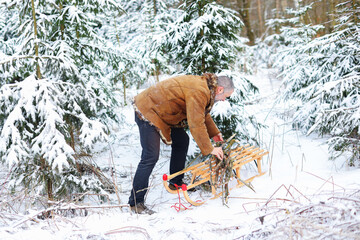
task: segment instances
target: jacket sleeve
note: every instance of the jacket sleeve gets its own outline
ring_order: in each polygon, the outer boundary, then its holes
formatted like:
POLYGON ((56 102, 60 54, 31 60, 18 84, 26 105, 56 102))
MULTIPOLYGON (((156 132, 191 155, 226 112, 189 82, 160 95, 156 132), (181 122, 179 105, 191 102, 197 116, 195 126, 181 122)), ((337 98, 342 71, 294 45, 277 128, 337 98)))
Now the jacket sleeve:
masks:
POLYGON ((210 138, 211 138, 219 134, 220 132, 213 120, 209 112, 205 117, 205 124, 207 128, 207 131, 210 138))
POLYGON ((200 91, 189 91, 185 97, 186 105, 186 109, 187 119, 190 131, 194 139, 201 151, 202 155, 207 155, 211 153, 214 147, 212 146, 207 128, 205 114, 205 110, 206 104, 208 100, 205 94, 200 91))

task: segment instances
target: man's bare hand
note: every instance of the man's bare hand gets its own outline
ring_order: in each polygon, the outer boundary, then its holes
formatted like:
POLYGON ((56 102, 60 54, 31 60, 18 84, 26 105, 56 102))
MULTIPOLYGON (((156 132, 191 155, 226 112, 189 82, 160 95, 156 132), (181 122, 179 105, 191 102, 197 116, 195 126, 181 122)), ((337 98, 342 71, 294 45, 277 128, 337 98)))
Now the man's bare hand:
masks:
POLYGON ((211 154, 216 156, 218 159, 222 160, 224 155, 223 151, 221 147, 215 147, 211 153, 211 154))
POLYGON ((213 137, 213 140, 216 142, 223 142, 224 141, 221 133, 217 134, 217 135, 213 137))

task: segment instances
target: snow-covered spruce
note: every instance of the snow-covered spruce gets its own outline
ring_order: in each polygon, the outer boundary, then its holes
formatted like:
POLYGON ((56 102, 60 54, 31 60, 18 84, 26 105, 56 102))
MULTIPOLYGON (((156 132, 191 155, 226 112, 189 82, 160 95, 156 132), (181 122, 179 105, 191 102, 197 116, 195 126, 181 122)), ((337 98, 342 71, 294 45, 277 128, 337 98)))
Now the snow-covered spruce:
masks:
POLYGON ((100 122, 86 117, 85 111, 97 112, 96 101, 96 96, 94 92, 79 85, 57 81, 52 81, 45 79, 38 80, 32 75, 23 81, 15 84, 7 84, 0 88, 1 129, 0 138, 0 153, 2 161, 8 164, 10 171, 10 185, 15 188, 20 185, 38 194, 47 194, 51 196, 56 196, 74 191, 90 189, 100 191, 100 183, 94 184, 97 180, 84 181, 76 168, 76 163, 74 157, 75 151, 69 144, 71 138, 69 130, 74 126, 68 119, 77 119, 79 126, 79 143, 83 148, 91 149, 97 140, 107 140, 106 127, 100 122), (88 102, 88 109, 84 109, 81 105, 84 101, 88 102))
POLYGON ((240 19, 236 16, 234 11, 224 7, 212 1, 186 0, 179 8, 183 10, 183 14, 173 23, 168 25, 168 30, 161 40, 163 48, 171 57, 173 63, 179 65, 181 71, 190 74, 201 74, 205 72, 210 72, 215 73, 224 70, 229 69, 237 56, 238 50, 242 45, 238 34, 243 25, 240 19))
POLYGON ((78 150, 89 152, 94 141, 106 139, 107 125, 112 123, 115 115, 113 110, 116 104, 112 91, 115 76, 111 74, 119 64, 118 59, 123 56, 118 48, 112 46, 110 41, 106 40, 102 26, 108 24, 114 15, 122 11, 121 6, 112 1, 89 1, 78 3, 71 1, 52 2, 33 0, 26 2, 15 1, 10 5, 3 1, 0 5, 0 81, 1 86, 0 101, 1 156, 2 162, 7 162, 11 170, 11 186, 19 186, 20 182, 30 191, 34 191, 39 194, 46 194, 51 198, 64 194, 92 189, 100 192, 101 185, 98 180, 81 177, 75 166, 73 154, 78 150))
POLYGON ((243 58, 244 43, 238 35, 243 25, 242 21, 238 18, 233 10, 224 7, 212 1, 206 1, 190 0, 184 2, 180 7, 182 14, 174 23, 168 25, 167 31, 159 41, 158 46, 167 52, 172 63, 180 67, 180 72, 188 74, 198 74, 202 75, 205 72, 217 73, 217 75, 226 75, 233 79, 237 89, 231 98, 230 103, 219 103, 215 104, 212 114, 217 125, 227 139, 229 137, 236 132, 238 137, 246 141, 256 142, 256 135, 260 125, 256 122, 256 118, 250 113, 244 112, 243 103, 258 89, 243 75, 236 73, 235 68, 236 58, 243 58))
POLYGON ((179 13, 179 10, 168 7, 173 1, 154 0, 138 1, 120 1, 125 11, 125 12, 119 15, 115 20, 116 29, 109 29, 108 34, 114 46, 119 46, 122 53, 125 54, 127 61, 123 64, 119 65, 119 71, 120 71, 124 87, 139 86, 149 79, 149 76, 154 76, 158 82, 159 73, 163 72, 170 73, 174 72, 174 68, 168 64, 168 56, 161 51, 158 46, 158 41, 165 33, 167 25, 173 22, 176 17, 179 13))
POLYGON ((309 133, 316 132, 322 135, 330 134, 329 144, 332 151, 332 157, 336 157, 343 153, 350 153, 347 158, 350 165, 358 164, 360 153, 359 149, 360 143, 360 94, 359 90, 360 84, 360 70, 359 66, 360 52, 359 35, 360 29, 360 25, 350 27, 314 40, 304 47, 299 47, 300 55, 306 54, 308 56, 297 60, 296 64, 292 67, 287 68, 285 80, 286 87, 285 98, 298 98, 302 100, 303 106, 299 107, 294 120, 297 125, 306 129, 309 133))
POLYGON ((281 51, 272 55, 276 59, 274 64, 280 71, 283 78, 285 89, 283 96, 283 100, 298 99, 299 103, 295 108, 294 126, 304 129, 308 134, 315 132, 321 135, 330 135, 329 146, 332 159, 344 154, 349 165, 359 164, 360 128, 360 97, 359 93, 360 79, 360 40, 360 24, 353 17, 355 13, 344 4, 342 9, 339 5, 338 12, 337 25, 334 32, 315 39, 315 34, 322 27, 306 25, 298 21, 293 27, 283 26, 281 30, 281 37, 275 38, 283 42, 282 48, 276 47, 277 51, 281 49, 281 51))

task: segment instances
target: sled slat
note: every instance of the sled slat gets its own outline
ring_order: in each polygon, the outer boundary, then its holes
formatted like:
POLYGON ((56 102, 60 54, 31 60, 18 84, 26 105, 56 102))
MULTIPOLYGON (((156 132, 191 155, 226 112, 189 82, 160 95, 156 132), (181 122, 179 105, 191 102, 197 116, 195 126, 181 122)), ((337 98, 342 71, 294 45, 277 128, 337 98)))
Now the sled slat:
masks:
MULTIPOLYGON (((212 156, 210 159, 187 168, 171 175, 167 176, 163 179, 163 184, 167 191, 174 194, 178 194, 178 191, 183 193, 185 199, 191 204, 195 206, 201 205, 206 201, 193 201, 188 194, 188 190, 196 187, 207 182, 211 182, 214 184, 211 185, 213 197, 211 199, 217 198, 223 194, 221 187, 216 181, 217 181, 218 176, 223 176, 225 169, 221 168, 221 161, 212 156), (178 190, 171 190, 168 185, 168 181, 182 174, 188 174, 190 177, 190 184, 178 190)), ((255 178, 265 174, 261 169, 261 158, 269 153, 268 152, 257 147, 248 145, 238 146, 230 151, 227 157, 233 160, 232 165, 232 169, 235 173, 235 176, 237 183, 234 187, 229 190, 243 186, 251 182, 255 178), (240 179, 240 171, 244 165, 249 164, 255 160, 257 167, 257 174, 246 179, 240 179)))

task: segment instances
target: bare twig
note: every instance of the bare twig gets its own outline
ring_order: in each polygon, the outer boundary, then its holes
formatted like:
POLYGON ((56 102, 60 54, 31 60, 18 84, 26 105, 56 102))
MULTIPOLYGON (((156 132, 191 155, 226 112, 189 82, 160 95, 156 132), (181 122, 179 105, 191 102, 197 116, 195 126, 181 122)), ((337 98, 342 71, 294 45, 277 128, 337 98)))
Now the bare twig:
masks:
POLYGON ((38 222, 37 221, 35 218, 38 216, 45 215, 47 215, 48 212, 49 213, 56 211, 62 211, 67 210, 65 211, 72 210, 91 209, 96 209, 115 208, 119 208, 126 207, 130 206, 128 204, 120 205, 113 205, 93 206, 80 206, 73 204, 68 204, 64 206, 56 206, 50 207, 46 209, 39 211, 34 214, 30 215, 32 216, 27 216, 27 218, 19 222, 14 224, 12 227, 16 227, 30 220, 38 222))
POLYGON ((132 226, 125 226, 127 227, 123 227, 111 230, 105 233, 105 235, 109 235, 119 233, 124 233, 128 232, 131 233, 138 232, 144 235, 147 239, 152 239, 146 230, 146 229, 140 227, 132 226))

